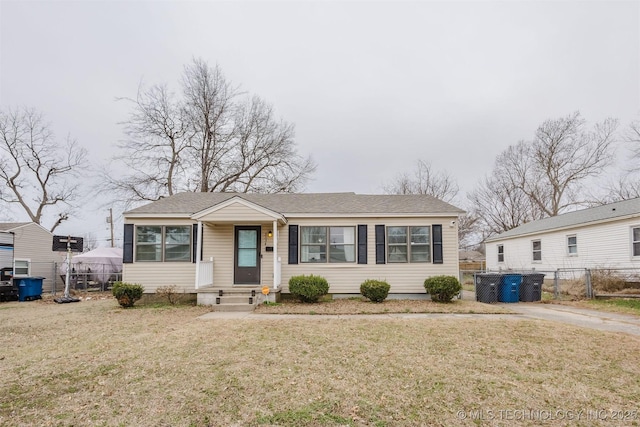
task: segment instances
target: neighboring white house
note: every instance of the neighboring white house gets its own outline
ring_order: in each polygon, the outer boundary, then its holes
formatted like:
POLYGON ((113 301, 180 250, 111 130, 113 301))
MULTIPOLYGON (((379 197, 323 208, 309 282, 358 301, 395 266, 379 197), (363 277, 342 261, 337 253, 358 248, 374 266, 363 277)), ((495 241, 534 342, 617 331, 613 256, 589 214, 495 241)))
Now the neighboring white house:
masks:
POLYGON ((586 268, 640 268, 640 198, 619 202, 572 212, 531 222, 486 240, 486 260, 489 271, 502 269, 552 271, 559 269, 586 268))
POLYGON ((423 283, 426 278, 435 275, 458 275, 458 247, 457 220, 462 210, 430 196, 418 195, 358 195, 352 193, 297 194, 181 193, 124 213, 124 254, 123 281, 142 284, 147 292, 155 292, 158 287, 173 285, 187 293, 201 293, 214 290, 248 286, 278 289, 288 293, 288 281, 291 276, 305 274, 321 275, 328 280, 332 294, 358 294, 360 283, 369 278, 389 281, 392 294, 406 294, 425 293, 423 283))
POLYGON ((56 262, 60 262, 60 255, 52 250, 52 243, 53 237, 52 233, 40 225, 32 222, 20 223, 12 222, 10 223, 0 223, 0 230, 13 233, 14 237, 14 277, 18 278, 23 277, 44 277, 43 284, 43 292, 50 292, 56 279, 56 262))

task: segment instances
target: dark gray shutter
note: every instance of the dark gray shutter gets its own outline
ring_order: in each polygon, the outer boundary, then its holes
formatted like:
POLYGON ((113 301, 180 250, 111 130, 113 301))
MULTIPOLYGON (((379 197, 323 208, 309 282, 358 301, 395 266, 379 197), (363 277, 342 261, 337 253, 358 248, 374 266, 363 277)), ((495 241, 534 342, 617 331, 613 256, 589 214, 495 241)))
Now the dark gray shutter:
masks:
POLYGON ((298 264, 298 225, 289 225, 289 243, 288 260, 288 264, 298 264))
POLYGON ((134 230, 134 224, 124 224, 124 232, 123 239, 124 237, 123 252, 123 263, 133 263, 133 252, 134 230))
POLYGON ((376 225, 375 228, 376 252, 376 264, 385 264, 385 225, 376 225))
MULTIPOLYGON (((198 230, 198 224, 193 224, 192 230, 192 262, 195 263, 197 262, 197 252, 198 230)), ((200 260, 202 260, 202 251, 200 254, 200 260)))
POLYGON ((433 264, 443 264, 443 252, 442 229, 442 225, 432 225, 433 255, 433 264))
POLYGON ((367 225, 365 224, 363 225, 358 225, 358 264, 367 264, 367 225))

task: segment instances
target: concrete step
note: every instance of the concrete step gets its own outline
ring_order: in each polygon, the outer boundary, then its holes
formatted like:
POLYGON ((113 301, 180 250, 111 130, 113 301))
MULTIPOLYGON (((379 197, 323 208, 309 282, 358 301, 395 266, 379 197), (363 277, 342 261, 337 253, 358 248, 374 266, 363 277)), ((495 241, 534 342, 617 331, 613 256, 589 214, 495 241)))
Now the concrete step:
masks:
POLYGON ((253 298, 252 303, 255 303, 256 297, 252 297, 250 294, 246 295, 235 294, 231 295, 225 294, 221 297, 216 296, 216 301, 219 297, 220 301, 220 304, 231 304, 235 303, 240 304, 250 304, 250 298, 253 298))
POLYGON ((247 303, 243 304, 239 303, 227 303, 225 304, 216 304, 211 307, 213 312, 249 312, 255 310, 256 305, 251 305, 247 303))

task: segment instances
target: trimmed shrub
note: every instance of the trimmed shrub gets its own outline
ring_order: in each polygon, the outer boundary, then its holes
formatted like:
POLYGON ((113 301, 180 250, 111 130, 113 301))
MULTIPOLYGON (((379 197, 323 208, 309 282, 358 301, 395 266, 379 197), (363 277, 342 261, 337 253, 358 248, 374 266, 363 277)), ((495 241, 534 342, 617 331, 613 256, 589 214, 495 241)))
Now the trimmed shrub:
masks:
POLYGON ((382 281, 370 279, 366 279, 361 285, 360 288, 360 292, 363 296, 367 298, 373 302, 379 303, 384 301, 387 297, 390 289, 390 285, 386 281, 382 281))
POLYGON ((117 282, 113 285, 112 292, 121 307, 126 308, 133 307, 134 303, 141 298, 144 291, 143 285, 137 284, 133 284, 122 282, 117 282))
POLYGON ((308 303, 312 303, 317 302, 320 297, 327 294, 329 290, 329 285, 326 279, 320 276, 308 275, 310 276, 302 275, 291 277, 289 281, 289 291, 294 297, 298 298, 301 302, 308 303))
POLYGON ((424 285, 426 292, 430 295, 432 300, 438 302, 448 303, 462 290, 462 286, 457 278, 453 276, 448 276, 443 275, 439 276, 435 276, 425 279, 424 285))

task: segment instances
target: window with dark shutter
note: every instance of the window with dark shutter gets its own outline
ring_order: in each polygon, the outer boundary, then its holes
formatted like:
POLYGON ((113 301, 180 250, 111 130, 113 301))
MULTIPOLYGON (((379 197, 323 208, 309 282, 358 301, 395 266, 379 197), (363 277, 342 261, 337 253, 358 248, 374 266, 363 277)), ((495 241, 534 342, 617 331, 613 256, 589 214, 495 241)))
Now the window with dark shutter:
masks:
POLYGON ((367 225, 366 224, 357 226, 358 250, 358 264, 367 264, 367 225))
POLYGON ((123 263, 133 263, 133 251, 134 229, 134 224, 124 224, 124 230, 123 259, 123 263))
MULTIPOLYGON (((198 231, 198 224, 193 224, 192 239, 192 263, 196 263, 198 259, 197 257, 197 253, 198 231)), ((202 260, 202 251, 200 255, 200 260, 202 260)))
POLYGON ((375 225, 376 257, 376 264, 385 264, 385 225, 375 225))
POLYGON ((443 264, 443 248, 442 229, 442 225, 436 225, 432 225, 433 251, 433 264, 443 264))
POLYGON ((289 242, 288 264, 298 264, 298 225, 289 225, 289 236, 288 238, 289 242))

